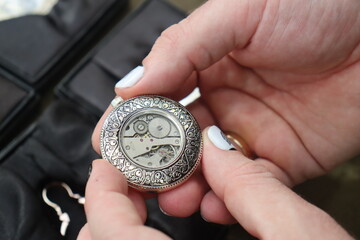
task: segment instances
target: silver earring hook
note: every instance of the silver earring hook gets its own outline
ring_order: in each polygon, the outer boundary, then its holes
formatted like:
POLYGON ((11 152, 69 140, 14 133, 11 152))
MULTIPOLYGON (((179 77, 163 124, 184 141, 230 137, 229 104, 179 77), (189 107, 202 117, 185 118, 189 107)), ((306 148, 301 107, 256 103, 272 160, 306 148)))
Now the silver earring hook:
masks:
POLYGON ((84 204, 85 202, 85 198, 79 194, 73 192, 70 187, 66 184, 62 182, 54 182, 49 184, 43 189, 42 193, 42 197, 44 201, 46 204, 54 209, 59 217, 59 219, 61 222, 60 232, 62 236, 65 236, 66 232, 67 229, 70 222, 70 218, 68 214, 67 213, 62 211, 60 206, 48 198, 47 193, 48 189, 55 187, 63 187, 67 192, 69 196, 69 197, 73 198, 77 200, 79 204, 84 204))

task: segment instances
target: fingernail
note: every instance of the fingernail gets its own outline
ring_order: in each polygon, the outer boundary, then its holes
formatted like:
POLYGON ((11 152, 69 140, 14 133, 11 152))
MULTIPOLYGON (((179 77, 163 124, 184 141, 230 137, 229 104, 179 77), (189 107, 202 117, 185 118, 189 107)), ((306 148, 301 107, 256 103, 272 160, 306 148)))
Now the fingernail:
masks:
POLYGON ((142 77, 144 73, 144 67, 142 66, 138 66, 131 71, 129 73, 116 83, 115 87, 118 88, 127 88, 135 85, 142 77))
POLYGON ((90 177, 92 170, 92 163, 90 163, 88 173, 88 179, 90 177))
POLYGON ((208 129, 207 134, 211 142, 217 147, 223 150, 236 150, 234 146, 220 129, 216 126, 212 126, 208 129))
POLYGON ((165 211, 159 206, 160 211, 165 215, 168 216, 172 216, 169 214, 165 211))
POLYGON ((116 96, 111 102, 112 107, 114 107, 114 108, 118 106, 123 100, 120 96, 116 96))
POLYGON ((201 214, 200 214, 202 219, 206 222, 210 222, 201 214))

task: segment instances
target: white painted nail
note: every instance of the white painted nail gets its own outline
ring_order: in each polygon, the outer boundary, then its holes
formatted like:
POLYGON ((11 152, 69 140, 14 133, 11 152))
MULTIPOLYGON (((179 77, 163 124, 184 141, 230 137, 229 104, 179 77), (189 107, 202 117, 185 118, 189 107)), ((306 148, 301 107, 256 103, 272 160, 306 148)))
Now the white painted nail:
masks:
POLYGON ((216 126, 212 126, 208 129, 207 134, 211 142, 217 147, 223 150, 234 150, 235 148, 228 139, 222 131, 216 126))
POLYGON ((116 96, 111 102, 112 107, 114 107, 114 108, 118 106, 123 100, 120 96, 116 96))
POLYGON ((142 66, 138 66, 131 71, 129 73, 116 83, 115 87, 118 88, 127 88, 133 86, 143 77, 144 71, 144 67, 142 66))
POLYGON ((184 106, 188 106, 189 105, 196 100, 201 96, 200 91, 198 87, 196 87, 190 94, 178 102, 184 106))

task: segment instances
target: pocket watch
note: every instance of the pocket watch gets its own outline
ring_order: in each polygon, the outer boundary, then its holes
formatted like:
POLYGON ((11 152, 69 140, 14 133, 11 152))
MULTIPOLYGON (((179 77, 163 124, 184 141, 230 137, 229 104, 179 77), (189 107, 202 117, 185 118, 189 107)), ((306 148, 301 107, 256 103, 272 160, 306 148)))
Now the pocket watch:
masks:
POLYGON ((201 157, 202 149, 202 140, 201 131, 199 126, 195 119, 187 109, 179 103, 165 97, 153 95, 135 97, 124 101, 120 98, 114 105, 114 108, 107 117, 102 127, 100 141, 101 155, 124 174, 130 186, 143 191, 153 191, 157 192, 169 190, 182 183, 190 177, 198 165, 201 157))

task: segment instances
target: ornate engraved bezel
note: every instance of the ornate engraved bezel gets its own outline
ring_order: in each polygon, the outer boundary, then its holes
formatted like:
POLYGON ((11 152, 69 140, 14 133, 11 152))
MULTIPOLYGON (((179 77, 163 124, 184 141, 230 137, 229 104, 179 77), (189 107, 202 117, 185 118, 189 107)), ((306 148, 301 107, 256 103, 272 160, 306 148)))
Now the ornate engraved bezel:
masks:
POLYGON ((202 149, 202 140, 200 127, 189 111, 179 103, 165 97, 153 95, 148 95, 132 98, 122 102, 111 111, 104 122, 101 133, 100 145, 102 157, 107 160, 121 171, 125 175, 130 186, 143 191, 163 191, 168 190, 180 184, 190 177, 198 165, 201 157, 202 149), (183 129, 182 135, 184 138, 182 150, 175 160, 170 164, 160 168, 148 168, 138 165, 123 152, 120 142, 119 136, 123 124, 135 115, 148 113, 152 111, 156 113, 162 112, 164 116, 169 116, 171 121, 178 121, 177 126, 183 129))

